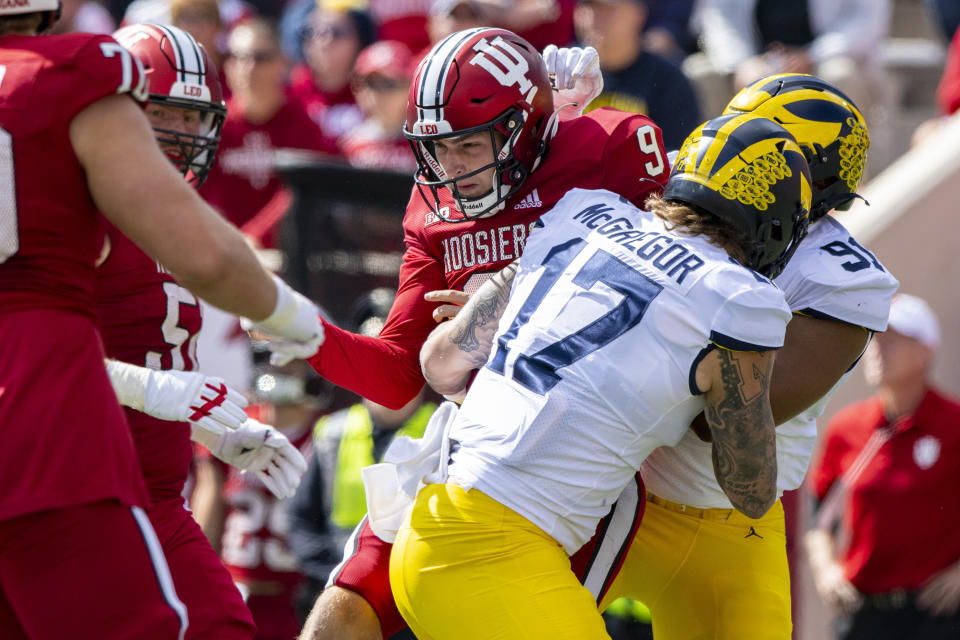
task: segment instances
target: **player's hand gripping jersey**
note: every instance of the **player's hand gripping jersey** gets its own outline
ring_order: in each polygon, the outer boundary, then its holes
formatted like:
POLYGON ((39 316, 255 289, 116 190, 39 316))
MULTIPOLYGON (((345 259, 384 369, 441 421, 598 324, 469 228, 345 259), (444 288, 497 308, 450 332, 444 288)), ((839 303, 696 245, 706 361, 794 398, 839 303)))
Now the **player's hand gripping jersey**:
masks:
MULTIPOLYGON (((437 303, 426 302, 422 295, 433 290, 456 289, 472 293, 481 283, 522 254, 532 225, 572 187, 611 190, 640 205, 667 180, 669 169, 659 128, 646 117, 605 108, 560 124, 545 161, 506 202, 503 211, 493 216, 455 223, 445 222, 435 215, 415 187, 409 201, 403 225, 406 246, 396 301, 378 338, 358 336, 325 323, 326 339, 318 354, 309 361, 322 376, 373 401, 396 409, 402 406, 414 396, 424 384, 419 364, 418 351, 435 324, 431 314, 437 303)), ((447 189, 440 189, 441 206, 455 213, 455 202, 447 189)))
POLYGON ((449 436, 456 443, 449 476, 466 489, 475 488, 532 521, 573 553, 593 535, 596 526, 646 457, 657 447, 675 445, 705 404, 693 380, 695 367, 708 350, 717 346, 745 351, 780 348, 790 313, 780 290, 767 279, 731 260, 726 252, 702 238, 669 234, 660 218, 635 208, 611 192, 574 189, 561 199, 528 241, 487 365, 479 372, 449 436))
MULTIPOLYGON (((861 246, 839 222, 828 216, 813 224, 792 258, 775 282, 781 288, 792 311, 818 318, 838 320, 873 331, 886 331, 891 297, 899 285, 872 253, 861 246)), ((675 447, 656 450, 648 457, 641 471, 647 490, 666 500, 699 508, 730 508, 730 503, 715 480, 710 444, 702 441, 690 430, 675 447)), ((830 397, 852 372, 852 367, 826 395, 796 417, 777 427, 778 493, 798 488, 803 481, 817 438, 816 420, 823 412, 830 397)))
POLYGON ((55 37, 4 36, 0 54, 0 311, 0 421, 5 444, 0 455, 0 519, 23 513, 114 497, 128 504, 144 504, 142 481, 127 428, 104 369, 102 344, 94 322, 94 264, 103 246, 104 224, 88 193, 86 177, 70 143, 69 128, 74 116, 97 100, 116 94, 128 94, 140 103, 146 99, 146 80, 139 62, 110 37, 76 34, 55 37), (35 451, 43 455, 23 455, 35 451))

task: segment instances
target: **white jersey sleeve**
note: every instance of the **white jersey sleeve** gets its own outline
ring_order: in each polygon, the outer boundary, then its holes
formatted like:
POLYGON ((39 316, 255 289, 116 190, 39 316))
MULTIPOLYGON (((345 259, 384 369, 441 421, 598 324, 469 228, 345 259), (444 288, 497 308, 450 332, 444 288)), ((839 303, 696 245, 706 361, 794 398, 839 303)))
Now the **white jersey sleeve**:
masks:
MULTIPOLYGON (((871 252, 861 246, 840 223, 827 216, 813 225, 782 273, 774 282, 782 288, 792 311, 813 317, 839 320, 875 331, 886 330, 891 298, 899 283, 871 252)), ((648 457, 642 468, 642 474, 648 490, 664 499, 701 508, 732 508, 715 479, 710 446, 689 432, 673 448, 661 448, 648 457)), ((850 375, 852 368, 823 397, 799 415, 777 427, 778 492, 795 489, 802 484, 817 438, 816 420, 824 411, 830 397, 850 375)))
POLYGON ((640 210, 607 191, 572 190, 561 200, 529 238, 487 364, 480 370, 450 431, 459 447, 453 453, 450 474, 465 489, 477 489, 531 520, 572 553, 593 534, 594 527, 652 450, 677 443, 705 403, 691 382, 697 362, 712 343, 740 349, 762 350, 780 347, 791 314, 777 286, 729 259, 728 254, 705 239, 668 232, 660 218, 640 210))
POLYGON ((886 331, 891 298, 899 283, 870 251, 861 246, 839 222, 828 216, 814 223, 776 282, 785 293, 788 303, 793 311, 816 317, 839 320, 875 331, 886 331))

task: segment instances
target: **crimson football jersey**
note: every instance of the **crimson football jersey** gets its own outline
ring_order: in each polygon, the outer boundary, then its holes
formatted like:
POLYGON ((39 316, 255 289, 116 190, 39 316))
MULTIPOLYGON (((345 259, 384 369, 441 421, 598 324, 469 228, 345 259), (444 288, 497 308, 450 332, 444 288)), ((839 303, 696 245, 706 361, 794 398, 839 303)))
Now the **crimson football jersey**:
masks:
POLYGON ((146 98, 146 80, 139 62, 110 37, 86 34, 55 36, 3 36, 0 40, 0 367, 0 434, 5 442, 0 452, 0 518, 114 497, 128 504, 146 504, 146 496, 127 426, 108 379, 103 362, 104 350, 94 322, 94 265, 102 247, 104 226, 88 191, 86 177, 70 143, 69 128, 74 116, 95 101, 116 94, 129 94, 142 103, 146 98))
MULTIPOLYGON (((265 581, 281 583, 291 588, 303 579, 296 559, 290 552, 287 537, 289 527, 286 512, 287 504, 274 496, 255 474, 247 473, 211 458, 212 462, 221 466, 226 475, 222 495, 226 505, 221 548, 221 557, 225 566, 237 582, 265 581)), ((294 446, 308 459, 312 454, 312 430, 309 424, 294 433, 287 429, 283 432, 294 446)), ((205 449, 199 455, 211 456, 205 449)))
MULTIPOLYGON (((167 271, 115 228, 111 226, 108 231, 111 252, 97 270, 96 302, 107 355, 118 360, 154 369, 192 371, 197 369, 197 341, 202 323, 199 303, 195 296, 177 283, 167 271)), ((177 497, 181 492, 188 474, 192 453, 189 425, 157 419, 127 407, 126 413, 151 498, 155 501, 177 497)))
MULTIPOLYGON (((439 220, 414 187, 403 222, 406 245, 397 296, 383 330, 377 338, 355 335, 325 322, 326 338, 319 352, 309 360, 323 377, 379 404, 399 409, 424 386, 418 353, 429 332, 436 326, 431 314, 437 304, 425 301, 423 295, 432 290, 455 289, 472 293, 488 278, 520 256, 533 224, 571 188, 606 189, 622 195, 640 207, 652 192, 661 189, 670 172, 659 128, 646 117, 606 108, 562 123, 550 144, 547 159, 506 202, 503 210, 493 216, 453 224, 439 220)), ((447 189, 441 189, 441 206, 454 211, 453 199, 447 189)))

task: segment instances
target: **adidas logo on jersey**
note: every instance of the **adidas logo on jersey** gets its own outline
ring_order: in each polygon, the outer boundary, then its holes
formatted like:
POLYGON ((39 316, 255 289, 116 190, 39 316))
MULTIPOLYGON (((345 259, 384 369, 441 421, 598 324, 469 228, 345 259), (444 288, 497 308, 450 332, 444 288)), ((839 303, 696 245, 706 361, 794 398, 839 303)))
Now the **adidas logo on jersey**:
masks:
POLYGON ((543 204, 539 197, 538 191, 536 188, 522 200, 514 206, 514 210, 526 209, 530 208, 541 207, 543 204))

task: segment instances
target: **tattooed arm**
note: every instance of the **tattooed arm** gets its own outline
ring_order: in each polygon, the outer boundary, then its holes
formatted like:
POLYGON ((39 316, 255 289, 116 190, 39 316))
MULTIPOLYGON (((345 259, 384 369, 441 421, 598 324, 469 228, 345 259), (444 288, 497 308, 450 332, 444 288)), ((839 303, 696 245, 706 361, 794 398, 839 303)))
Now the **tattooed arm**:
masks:
POLYGON ((751 518, 760 518, 776 500, 777 468, 775 438, 775 426, 769 400, 770 380, 776 351, 761 352, 733 351, 720 348, 712 351, 700 364, 696 372, 696 380, 700 389, 705 391, 706 407, 704 414, 712 436, 714 469, 717 481, 735 508, 751 518))
POLYGON ((485 363, 489 354, 500 317, 506 305, 516 268, 513 262, 481 286, 453 319, 442 323, 431 333, 421 349, 421 367, 427 383, 437 392, 446 395, 456 395, 464 390, 472 371, 485 363))

